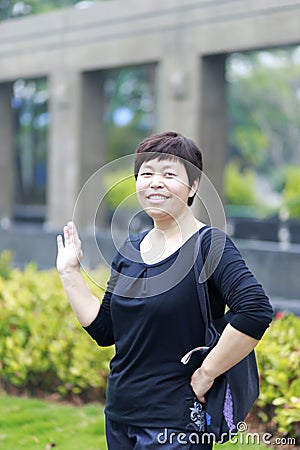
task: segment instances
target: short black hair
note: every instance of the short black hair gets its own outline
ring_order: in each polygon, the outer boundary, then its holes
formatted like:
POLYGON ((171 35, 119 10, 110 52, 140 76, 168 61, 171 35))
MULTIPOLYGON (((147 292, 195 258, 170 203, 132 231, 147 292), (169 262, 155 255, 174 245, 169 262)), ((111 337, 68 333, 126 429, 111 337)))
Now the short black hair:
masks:
MULTIPOLYGON (((200 177, 203 169, 202 154, 200 150, 192 139, 185 136, 180 133, 172 131, 168 131, 151 135, 143 140, 137 147, 134 164, 134 174, 136 179, 141 166, 146 161, 158 158, 160 160, 169 159, 173 157, 178 158, 184 165, 188 176, 190 188, 195 180, 200 177)), ((192 205, 194 197, 188 198, 188 206, 192 205)))

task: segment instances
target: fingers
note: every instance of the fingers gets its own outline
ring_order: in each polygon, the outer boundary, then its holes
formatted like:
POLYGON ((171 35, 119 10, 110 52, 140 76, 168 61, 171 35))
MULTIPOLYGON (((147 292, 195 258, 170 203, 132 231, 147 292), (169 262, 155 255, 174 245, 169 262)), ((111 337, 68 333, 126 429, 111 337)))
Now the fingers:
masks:
POLYGON ((65 246, 70 244, 70 237, 69 228, 67 224, 66 226, 64 226, 63 230, 64 240, 65 246))
POLYGON ((64 232, 65 240, 67 243, 68 244, 73 243, 77 244, 81 244, 81 242, 78 235, 77 229, 74 223, 75 222, 69 221, 65 227, 64 228, 64 232))
POLYGON ((62 250, 64 248, 62 236, 61 235, 57 235, 57 245, 58 251, 62 250))
POLYGON ((77 231, 73 222, 69 222, 64 226, 63 230, 65 245, 69 245, 74 242, 75 238, 75 236, 78 236, 77 231))
POLYGON ((77 230, 75 225, 74 222, 70 221, 63 227, 63 239, 62 236, 57 236, 57 244, 58 250, 60 250, 66 247, 72 246, 74 245, 75 250, 78 254, 78 258, 81 259, 82 257, 81 241, 79 238, 77 230))
POLYGON ((77 229, 74 223, 75 222, 68 222, 69 228, 71 231, 71 241, 75 243, 77 246, 81 246, 81 241, 80 241, 77 229))
POLYGON ((215 381, 211 379, 206 380, 201 371, 201 367, 200 366, 193 374, 191 378, 191 383, 190 383, 193 390, 198 399, 201 403, 206 403, 206 399, 205 396, 215 381))
POLYGON ((192 387, 193 390, 198 400, 202 403, 206 403, 206 400, 205 395, 203 395, 198 392, 197 392, 196 388, 194 388, 192 387))
POLYGON ((69 221, 63 228, 63 237, 60 235, 57 236, 57 247, 58 251, 59 251, 67 247, 74 246, 75 251, 78 255, 79 261, 82 257, 81 241, 79 238, 77 230, 75 224, 71 221, 69 221))
POLYGON ((67 225, 69 228, 70 232, 72 235, 73 236, 78 238, 78 234, 77 229, 74 222, 70 221, 67 224, 67 225))

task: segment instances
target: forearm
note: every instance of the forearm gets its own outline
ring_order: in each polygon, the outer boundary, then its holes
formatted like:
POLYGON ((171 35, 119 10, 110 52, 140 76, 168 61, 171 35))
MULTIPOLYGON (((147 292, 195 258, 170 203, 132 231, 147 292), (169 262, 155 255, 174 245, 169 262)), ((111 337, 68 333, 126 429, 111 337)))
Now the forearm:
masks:
POLYGON ((85 327, 91 324, 96 317, 99 311, 100 305, 99 299, 94 296, 89 289, 86 284, 78 268, 73 270, 64 272, 59 274, 66 294, 74 313, 81 325, 85 327))
POLYGON ((237 330, 228 324, 221 335, 217 345, 214 347, 205 359, 201 367, 201 370, 206 377, 214 379, 226 371, 239 362, 251 352, 259 341, 237 330))

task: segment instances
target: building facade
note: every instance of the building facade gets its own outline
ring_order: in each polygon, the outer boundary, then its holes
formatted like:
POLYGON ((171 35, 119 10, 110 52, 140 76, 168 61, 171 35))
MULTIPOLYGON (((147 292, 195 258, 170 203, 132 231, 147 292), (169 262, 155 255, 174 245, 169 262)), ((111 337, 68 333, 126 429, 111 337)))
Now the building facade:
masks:
MULTIPOLYGON (((203 149, 206 166, 205 172, 222 196, 222 177, 226 154, 226 84, 224 76, 226 56, 233 52, 300 44, 300 1, 276 0, 254 0, 248 3, 238 0, 181 1, 167 0, 162 4, 156 0, 132 0, 128 2, 114 1, 93 4, 89 9, 66 8, 52 13, 12 20, 2 23, 0 29, 0 192, 0 218, 3 224, 13 218, 16 199, 15 190, 16 165, 14 158, 14 120, 11 104, 12 84, 19 79, 47 79, 49 94, 48 107, 51 118, 48 135, 45 204, 45 218, 48 228, 56 230, 72 216, 77 197, 83 185, 97 169, 107 162, 105 138, 102 122, 105 99, 100 95, 104 72, 108 69, 147 64, 155 65, 157 110, 155 127, 157 131, 172 129, 180 131, 195 139, 203 149)), ((90 226, 94 201, 86 201, 77 212, 77 219, 82 227, 90 226)), ((104 188, 97 183, 89 193, 89 200, 99 198, 104 188)), ((46 177, 40 167, 39 178, 46 177)))

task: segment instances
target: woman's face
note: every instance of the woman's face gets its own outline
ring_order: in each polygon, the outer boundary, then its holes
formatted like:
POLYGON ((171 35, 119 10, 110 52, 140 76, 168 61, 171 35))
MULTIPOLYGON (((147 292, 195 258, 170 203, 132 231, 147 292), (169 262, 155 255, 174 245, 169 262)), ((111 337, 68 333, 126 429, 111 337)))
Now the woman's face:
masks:
POLYGON ((194 196, 195 192, 189 186, 188 176, 184 165, 178 158, 172 158, 159 161, 158 158, 144 162, 141 166, 137 177, 136 188, 138 199, 142 207, 154 220, 167 215, 174 219, 178 219, 187 209, 187 202, 188 198, 194 196))

